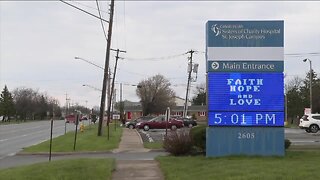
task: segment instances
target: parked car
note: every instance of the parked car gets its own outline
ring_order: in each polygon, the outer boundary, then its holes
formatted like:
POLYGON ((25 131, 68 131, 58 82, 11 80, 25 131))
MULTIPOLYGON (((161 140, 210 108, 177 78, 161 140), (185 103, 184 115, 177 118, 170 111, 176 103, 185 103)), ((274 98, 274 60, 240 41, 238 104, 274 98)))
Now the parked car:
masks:
POLYGON ((184 125, 184 127, 187 127, 192 128, 193 126, 197 126, 197 122, 196 120, 189 117, 175 116, 170 116, 173 118, 177 120, 179 120, 183 121, 184 125))
POLYGON ((65 122, 68 123, 75 123, 76 119, 76 116, 72 114, 65 116, 65 122))
POLYGON ((177 120, 183 120, 184 126, 187 127, 192 128, 193 126, 197 126, 197 124, 196 120, 189 118, 182 118, 177 120))
MULTIPOLYGON (((69 114, 71 115, 67 115, 65 118, 66 123, 75 123, 76 121, 77 116, 73 114, 69 114)), ((87 117, 83 116, 82 118, 80 115, 79 120, 79 121, 86 120, 87 120, 87 117)))
POLYGON ((84 120, 88 120, 89 119, 85 116, 84 116, 80 118, 80 121, 84 120))
POLYGON ((168 124, 164 116, 158 116, 148 121, 143 122, 139 122, 136 124, 136 128, 146 130, 144 131, 148 131, 150 129, 166 129, 166 127, 169 129, 175 130, 175 129, 183 127, 183 121, 174 119, 173 118, 169 119, 168 124))
POLYGON ((134 129, 137 123, 140 122, 147 121, 155 117, 153 116, 144 116, 140 117, 136 119, 129 121, 128 120, 125 124, 125 128, 126 127, 130 129, 134 129))
POLYGON ((319 129, 320 125, 320 114, 306 114, 305 116, 304 114, 300 120, 299 126, 301 129, 305 129, 306 132, 311 133, 309 132, 313 133, 317 133, 319 129))

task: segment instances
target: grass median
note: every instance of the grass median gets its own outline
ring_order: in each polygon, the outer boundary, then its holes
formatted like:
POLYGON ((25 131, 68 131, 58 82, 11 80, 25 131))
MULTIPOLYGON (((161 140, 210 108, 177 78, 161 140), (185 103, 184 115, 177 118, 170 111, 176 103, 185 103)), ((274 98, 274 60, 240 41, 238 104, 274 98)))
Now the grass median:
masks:
POLYGON ((165 175, 166 179, 173 180, 192 180, 196 179, 207 180, 218 180, 222 179, 237 180, 241 179, 246 180, 267 179, 265 180, 274 179, 305 179, 303 180, 312 179, 320 179, 319 168, 320 170, 320 150, 314 151, 287 151, 285 157, 259 157, 237 156, 214 158, 207 158, 203 156, 173 157, 174 156, 160 157, 155 158, 160 162, 160 166, 165 175))
MULTIPOLYGON (((115 130, 114 125, 110 124, 109 139, 107 141, 107 127, 103 127, 103 132, 102 136, 97 136, 97 131, 98 125, 97 124, 89 126, 86 126, 83 132, 78 131, 75 152, 100 151, 108 151, 117 148, 119 144, 121 138, 122 132, 122 128, 120 127, 115 130)), ((52 152, 74 152, 74 146, 75 132, 68 132, 67 134, 54 138, 52 142, 52 152)), ((50 141, 49 140, 33 146, 24 148, 23 152, 35 153, 40 152, 49 152, 50 141)))
POLYGON ((112 175, 112 171, 114 170, 115 166, 114 159, 74 159, 70 160, 60 160, 42 163, 32 164, 34 165, 23 166, 0 170, 0 178, 16 180, 26 180, 24 179, 41 180, 45 179, 48 180, 74 179, 81 180, 93 179, 96 180, 110 180, 112 175))

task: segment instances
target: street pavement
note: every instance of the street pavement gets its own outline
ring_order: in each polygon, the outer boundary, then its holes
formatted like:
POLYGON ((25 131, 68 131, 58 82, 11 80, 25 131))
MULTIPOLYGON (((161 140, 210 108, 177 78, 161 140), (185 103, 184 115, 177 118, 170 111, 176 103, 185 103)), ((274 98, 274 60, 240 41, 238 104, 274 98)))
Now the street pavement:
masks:
POLYGON ((320 131, 317 133, 307 133, 305 130, 297 128, 285 128, 285 138, 290 140, 292 144, 292 145, 301 146, 320 146, 320 131))
MULTIPOLYGON (((114 180, 164 180, 164 176, 161 171, 158 162, 153 159, 151 160, 116 160, 116 169, 113 173, 112 178, 114 180)), ((143 143, 140 134, 134 129, 124 128, 123 134, 119 146, 119 148, 114 150, 113 152, 117 153, 121 152, 125 152, 129 154, 132 153, 140 153, 144 154, 150 152, 150 150, 143 147, 143 143)), ((163 152, 160 154, 164 155, 167 154, 163 152)))
MULTIPOLYGON (((0 125, 0 159, 10 156, 14 155, 25 147, 32 146, 30 145, 38 144, 49 139, 50 138, 51 122, 47 120, 40 121, 31 122, 16 124, 0 125)), ((60 136, 66 132, 75 130, 75 125, 71 123, 64 123, 64 120, 53 120, 53 137, 60 136)))

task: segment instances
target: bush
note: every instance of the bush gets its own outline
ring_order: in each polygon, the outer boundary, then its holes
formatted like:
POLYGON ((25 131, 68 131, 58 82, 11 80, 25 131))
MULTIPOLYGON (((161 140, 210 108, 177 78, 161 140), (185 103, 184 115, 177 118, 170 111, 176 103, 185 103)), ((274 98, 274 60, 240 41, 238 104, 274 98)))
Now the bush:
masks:
POLYGON ((291 143, 292 142, 288 139, 285 139, 285 149, 288 149, 290 147, 291 143))
POLYGON ((192 141, 189 134, 190 133, 186 130, 184 129, 180 131, 172 131, 164 138, 163 145, 164 149, 168 152, 175 156, 183 155, 187 154, 191 151, 193 144, 192 146, 192 141))
POLYGON ((190 130, 190 136, 192 140, 194 146, 198 148, 196 149, 200 149, 199 150, 204 152, 206 149, 206 127, 208 126, 203 125, 199 125, 194 127, 190 130))

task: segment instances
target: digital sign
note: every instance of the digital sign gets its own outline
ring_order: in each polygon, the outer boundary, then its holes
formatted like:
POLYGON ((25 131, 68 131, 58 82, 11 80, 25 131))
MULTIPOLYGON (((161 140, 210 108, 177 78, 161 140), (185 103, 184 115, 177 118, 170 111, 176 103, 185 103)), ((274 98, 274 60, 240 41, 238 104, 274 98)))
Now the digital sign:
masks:
POLYGON ((208 73, 208 111, 284 111, 284 90, 283 73, 208 73))
POLYGON ((207 88, 207 104, 208 126, 206 130, 206 157, 213 157, 231 155, 269 155, 284 156, 284 112, 285 108, 284 89, 284 20, 252 20, 248 21, 228 20, 213 20, 206 23, 206 56, 207 88))
POLYGON ((208 114, 209 120, 208 122, 209 126, 276 126, 283 126, 284 112, 224 112, 220 111, 222 112, 209 112, 208 114))

